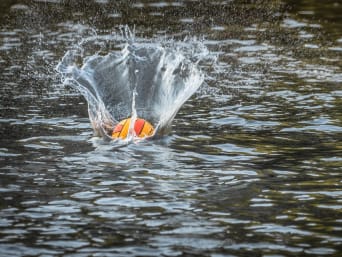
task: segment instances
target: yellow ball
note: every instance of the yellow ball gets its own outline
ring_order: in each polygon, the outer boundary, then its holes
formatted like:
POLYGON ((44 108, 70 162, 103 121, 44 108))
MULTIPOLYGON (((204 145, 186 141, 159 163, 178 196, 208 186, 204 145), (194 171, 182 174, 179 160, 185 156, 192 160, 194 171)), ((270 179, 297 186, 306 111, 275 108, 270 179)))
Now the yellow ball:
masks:
MULTIPOLYGON (((139 118, 138 117, 135 121, 134 127, 135 135, 140 138, 149 137, 153 135, 154 131, 154 129, 152 125, 147 121, 143 119, 139 118)), ((131 120, 131 118, 126 118, 128 119, 123 120, 116 125, 112 133, 112 138, 115 139, 119 138, 124 139, 127 137, 130 126, 131 120)))

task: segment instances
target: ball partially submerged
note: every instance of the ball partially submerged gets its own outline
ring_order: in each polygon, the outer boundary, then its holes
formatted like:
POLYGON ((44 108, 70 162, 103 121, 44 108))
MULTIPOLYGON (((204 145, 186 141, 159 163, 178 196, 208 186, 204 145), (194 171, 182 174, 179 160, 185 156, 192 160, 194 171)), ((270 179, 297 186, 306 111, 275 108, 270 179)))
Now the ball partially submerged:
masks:
MULTIPOLYGON (((141 118, 136 118, 133 126, 135 135, 136 137, 143 138, 152 136, 154 133, 154 129, 152 125, 147 121, 141 118)), ((118 138, 122 139, 126 139, 129 133, 129 130, 131 126, 131 122, 132 120, 131 118, 127 118, 127 119, 120 121, 115 127, 112 133, 112 138, 114 139, 118 139, 118 138)))

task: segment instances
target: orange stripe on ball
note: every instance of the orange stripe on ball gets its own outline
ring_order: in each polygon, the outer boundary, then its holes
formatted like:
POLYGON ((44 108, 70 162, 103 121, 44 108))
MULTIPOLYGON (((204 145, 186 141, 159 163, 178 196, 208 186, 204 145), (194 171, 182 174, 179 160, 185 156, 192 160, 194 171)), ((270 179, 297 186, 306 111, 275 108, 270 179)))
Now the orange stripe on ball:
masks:
POLYGON ((123 125, 119 123, 115 128, 114 127, 113 133, 116 133, 121 132, 121 131, 123 127, 123 125))
POLYGON ((134 129, 137 136, 140 136, 141 133, 145 124, 145 120, 141 119, 137 119, 134 126, 134 129))

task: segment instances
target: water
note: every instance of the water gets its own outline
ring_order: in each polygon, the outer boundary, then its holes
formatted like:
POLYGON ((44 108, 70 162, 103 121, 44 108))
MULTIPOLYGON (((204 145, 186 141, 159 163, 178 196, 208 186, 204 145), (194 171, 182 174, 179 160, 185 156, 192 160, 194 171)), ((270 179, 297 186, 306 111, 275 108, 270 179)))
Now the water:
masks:
POLYGON ((138 42, 129 28, 125 26, 122 30, 121 35, 105 36, 104 43, 109 41, 115 50, 123 39, 125 43, 119 52, 112 50, 104 56, 94 53, 85 53, 85 44, 97 44, 103 40, 97 36, 83 39, 81 43, 77 44, 74 50, 69 50, 57 67, 57 71, 61 73, 64 79, 63 85, 72 86, 84 96, 87 101, 90 121, 96 135, 111 139, 111 132, 105 127, 113 128, 119 121, 128 117, 140 117, 152 123, 156 127, 155 136, 164 134, 169 131, 173 120, 178 111, 184 103, 201 86, 204 77, 197 64, 203 59, 208 52, 204 45, 194 42, 171 42, 167 44, 142 42, 138 42), (83 60, 82 68, 77 67, 76 63, 79 58, 83 60))
POLYGON ((0 256, 336 256, 340 256, 342 240, 341 197, 341 94, 341 4, 337 1, 316 2, 312 1, 262 1, 257 3, 246 1, 92 1, 82 4, 72 1, 0 1, 0 70, 1 74, 0 115, 0 256), (79 69, 87 60, 83 57, 106 57, 112 52, 120 55, 128 42, 118 36, 124 24, 135 30, 135 42, 138 47, 156 45, 186 58, 187 62, 196 64, 204 82, 181 107, 171 123, 169 133, 156 139, 118 146, 93 135, 86 99, 74 88, 65 85, 65 78, 55 69, 68 52, 81 50, 83 56, 78 55, 73 66, 79 69))

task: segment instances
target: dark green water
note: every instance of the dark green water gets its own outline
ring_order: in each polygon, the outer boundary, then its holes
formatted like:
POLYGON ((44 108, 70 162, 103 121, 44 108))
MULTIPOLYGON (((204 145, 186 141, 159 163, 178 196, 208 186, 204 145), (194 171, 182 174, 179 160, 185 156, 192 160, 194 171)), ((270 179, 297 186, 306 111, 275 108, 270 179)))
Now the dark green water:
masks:
POLYGON ((1 0, 0 8, 0 256, 213 256, 340 256, 342 251, 342 86, 342 15, 342 3, 338 1, 146 1, 121 1, 1 0), (81 39, 93 37, 84 52, 106 52, 119 48, 112 40, 103 40, 104 36, 119 32, 121 24, 135 28, 136 38, 158 42, 170 38, 176 41, 197 37, 218 60, 214 63, 199 63, 200 67, 206 75, 204 84, 181 109, 173 123, 171 134, 157 140, 133 144, 117 149, 97 138, 92 137, 86 102, 79 93, 63 86, 56 67, 68 50, 76 46, 81 39), (96 40, 96 34, 103 39, 96 40))

